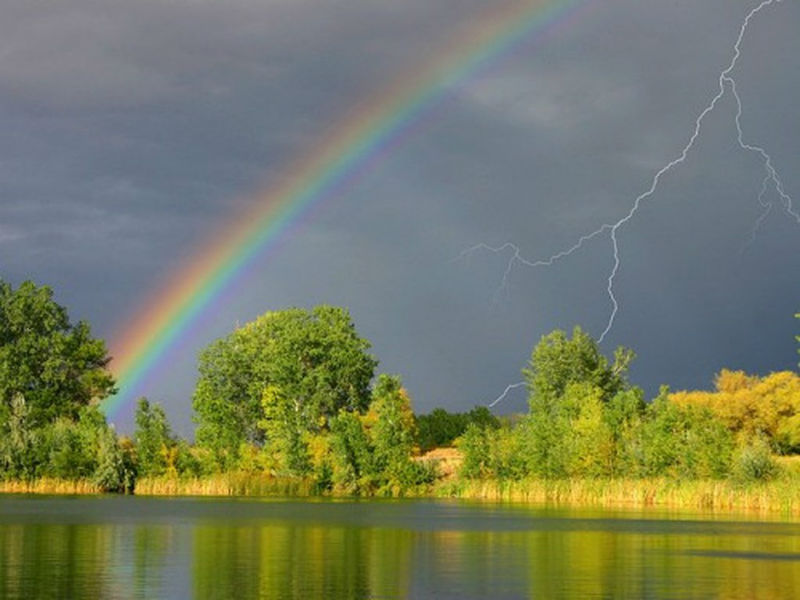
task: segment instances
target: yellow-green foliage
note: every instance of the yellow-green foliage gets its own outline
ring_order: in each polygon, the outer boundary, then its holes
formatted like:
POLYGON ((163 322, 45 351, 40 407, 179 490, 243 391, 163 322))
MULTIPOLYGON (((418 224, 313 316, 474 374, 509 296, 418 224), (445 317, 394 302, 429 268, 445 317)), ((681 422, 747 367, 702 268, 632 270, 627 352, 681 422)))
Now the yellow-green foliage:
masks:
POLYGON ((800 452, 800 375, 787 371, 774 373, 764 377, 750 376, 741 371, 722 370, 718 375, 715 382, 716 391, 681 391, 670 395, 671 401, 683 406, 692 405, 706 407, 744 442, 765 435, 775 446, 785 451, 800 452))
POLYGON ((277 455, 271 452, 269 447, 261 448, 253 444, 243 442, 239 448, 238 470, 249 473, 258 473, 265 472, 269 474, 273 474, 278 470, 277 455))
POLYGON ((325 419, 309 421, 302 409, 302 403, 285 395, 279 386, 270 385, 265 388, 262 397, 262 405, 263 419, 259 420, 258 425, 266 437, 265 450, 275 457, 275 468, 281 475, 296 476, 306 475, 310 468, 307 442, 309 435, 323 424, 325 419))
POLYGON ((615 451, 614 435, 604 415, 604 405, 602 401, 602 390, 596 387, 587 386, 583 397, 577 409, 578 414, 572 425, 570 439, 571 451, 568 456, 566 468, 569 476, 598 476, 605 475, 611 472, 615 451))
POLYGON ((97 494, 102 493, 101 488, 93 482, 86 479, 39 478, 32 480, 0 480, 0 493, 52 494, 64 494, 68 495, 83 494, 97 494))
POLYGON ((321 432, 314 434, 308 433, 306 436, 306 445, 308 452, 312 473, 320 473, 330 467, 331 457, 331 435, 327 432, 321 432))
POLYGON ((182 478, 160 477, 141 478, 136 482, 135 494, 140 495, 172 496, 181 495, 204 496, 294 496, 303 497, 313 495, 313 482, 307 479, 295 478, 276 478, 264 473, 232 471, 200 477, 182 478))
POLYGON ((435 490, 438 496, 481 500, 521 502, 570 506, 634 507, 655 506, 690 509, 777 512, 788 514, 800 514, 800 497, 797 492, 799 482, 796 477, 780 477, 774 480, 743 485, 733 480, 711 480, 707 479, 687 480, 667 478, 626 479, 604 478, 575 478, 555 480, 527 479, 516 481, 492 479, 461 480, 440 485, 435 490))
POLYGON ((487 449, 489 470, 496 477, 503 479, 519 479, 525 476, 527 471, 525 445, 525 440, 518 429, 501 428, 496 430, 484 430, 488 440, 487 449))
MULTIPOLYGON (((428 497, 443 497, 580 506, 658 506, 693 509, 746 510, 800 514, 800 496, 796 493, 800 483, 798 472, 788 472, 771 481, 742 484, 733 480, 682 480, 671 478, 628 479, 624 478, 575 478, 556 480, 529 479, 513 480, 485 479, 440 481, 432 485, 382 490, 381 495, 428 497)), ((334 489, 323 492, 311 479, 277 478, 264 474, 231 471, 202 477, 180 478, 162 477, 138 479, 135 491, 137 495, 177 496, 182 495, 205 496, 261 496, 306 497, 320 495, 348 495, 334 489)), ((0 481, 0 493, 79 494, 97 494, 101 491, 88 480, 39 479, 32 481, 0 481)))

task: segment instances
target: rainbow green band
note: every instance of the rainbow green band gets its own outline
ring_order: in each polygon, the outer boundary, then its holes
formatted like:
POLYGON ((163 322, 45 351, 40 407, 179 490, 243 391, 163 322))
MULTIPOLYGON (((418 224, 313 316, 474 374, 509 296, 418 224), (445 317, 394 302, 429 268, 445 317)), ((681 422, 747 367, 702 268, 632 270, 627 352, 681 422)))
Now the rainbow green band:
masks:
POLYGON ((363 172, 427 111, 448 94, 458 89, 484 66, 490 64, 533 35, 544 35, 582 6, 589 4, 588 0, 529 0, 508 3, 499 8, 495 7, 452 39, 437 56, 397 80, 342 121, 310 153, 291 165, 274 186, 260 194, 254 207, 234 220, 209 243, 200 249, 167 286, 154 292, 124 329, 111 341, 112 367, 120 391, 103 403, 104 414, 113 419, 121 409, 133 401, 159 362, 192 331, 192 327, 246 270, 247 266, 270 251, 315 205, 332 196, 363 172))

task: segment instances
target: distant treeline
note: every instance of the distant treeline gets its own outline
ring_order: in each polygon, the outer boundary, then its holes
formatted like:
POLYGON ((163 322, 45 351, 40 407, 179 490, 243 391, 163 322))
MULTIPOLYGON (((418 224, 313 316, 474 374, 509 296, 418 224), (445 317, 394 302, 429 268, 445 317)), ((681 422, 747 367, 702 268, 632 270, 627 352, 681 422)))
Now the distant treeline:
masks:
POLYGON ((724 370, 716 377, 716 391, 670 393, 666 386, 651 402, 626 378, 634 353, 621 347, 608 360, 591 337, 577 326, 570 335, 558 330, 539 340, 523 373, 529 393, 529 412, 501 420, 483 406, 458 414, 439 409, 416 416, 399 376, 375 373, 378 362, 370 353, 370 342, 359 336, 346 309, 330 306, 269 312, 209 345, 199 356, 199 375, 192 402, 197 427, 194 444, 175 436, 161 407, 142 397, 137 403, 133 436, 119 436, 99 412, 98 403, 115 391, 105 343, 92 337, 87 323, 70 324, 66 310, 53 301, 51 289, 26 282, 15 289, 0 280, 0 481, 17 482, 49 480, 89 482, 94 490, 134 492, 137 482, 201 482, 235 474, 244 489, 248 480, 295 482, 283 490, 353 495, 425 493, 456 481, 544 481, 597 479, 726 480, 743 483, 767 480, 781 475, 776 456, 800 453, 800 376, 788 371, 761 378, 724 370), (436 459, 424 456, 431 449, 455 446, 457 473, 444 473, 436 459))
POLYGON ((438 407, 428 414, 416 415, 417 441, 420 451, 425 452, 437 448, 452 446, 466 431, 472 425, 483 430, 495 430, 501 428, 501 420, 496 416, 485 406, 477 406, 468 412, 464 413, 452 413, 438 407))

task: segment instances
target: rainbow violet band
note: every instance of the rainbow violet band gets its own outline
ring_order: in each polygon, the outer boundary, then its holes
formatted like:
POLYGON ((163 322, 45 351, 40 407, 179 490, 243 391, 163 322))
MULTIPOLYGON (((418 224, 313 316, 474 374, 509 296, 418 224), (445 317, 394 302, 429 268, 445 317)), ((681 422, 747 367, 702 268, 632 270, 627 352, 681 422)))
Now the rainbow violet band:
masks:
POLYGON ((428 111, 486 66, 492 64, 532 36, 544 36, 576 13, 576 9, 589 4, 588 0, 525 0, 509 2, 485 12, 454 36, 436 56, 406 73, 385 89, 366 101, 340 122, 307 154, 289 166, 274 186, 260 193, 250 209, 241 214, 198 250, 162 289, 155 290, 125 327, 111 341, 111 368, 117 378, 119 391, 101 405, 105 413, 112 420, 121 409, 133 401, 160 361, 189 334, 200 316, 213 310, 214 304, 233 283, 244 276, 249 265, 269 252, 318 204, 330 198, 360 175, 428 111))

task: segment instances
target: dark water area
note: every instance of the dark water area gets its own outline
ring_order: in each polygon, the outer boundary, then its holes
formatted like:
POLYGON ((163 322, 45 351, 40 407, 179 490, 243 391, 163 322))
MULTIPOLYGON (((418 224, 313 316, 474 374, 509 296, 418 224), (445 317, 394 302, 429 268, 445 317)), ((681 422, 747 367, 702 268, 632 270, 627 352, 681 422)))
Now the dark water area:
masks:
POLYGON ((0 496, 0 598, 317 598, 390 599, 413 598, 471 599, 484 598, 800 598, 800 523, 786 519, 682 512, 587 510, 428 500, 305 500, 101 497, 0 496))

